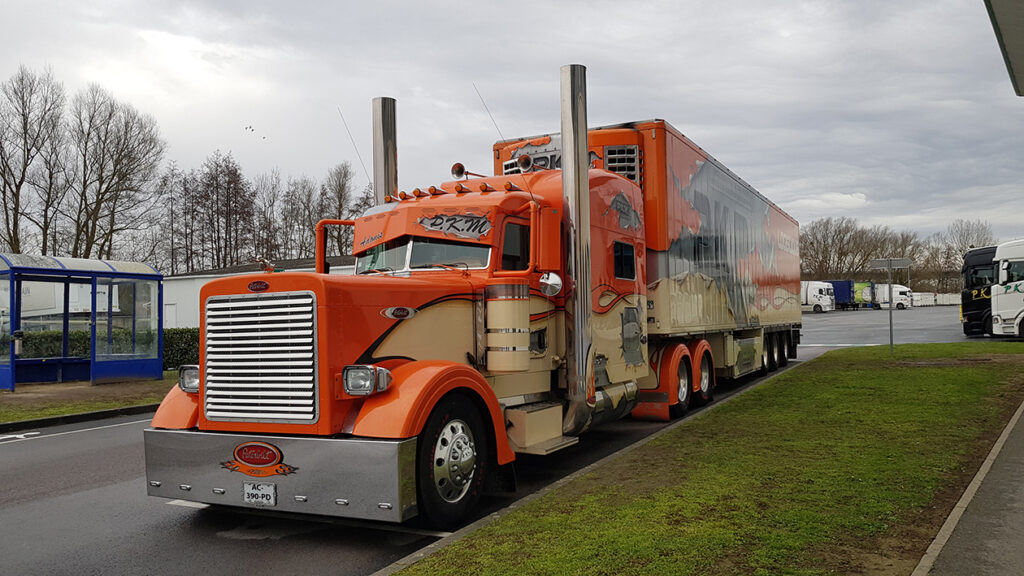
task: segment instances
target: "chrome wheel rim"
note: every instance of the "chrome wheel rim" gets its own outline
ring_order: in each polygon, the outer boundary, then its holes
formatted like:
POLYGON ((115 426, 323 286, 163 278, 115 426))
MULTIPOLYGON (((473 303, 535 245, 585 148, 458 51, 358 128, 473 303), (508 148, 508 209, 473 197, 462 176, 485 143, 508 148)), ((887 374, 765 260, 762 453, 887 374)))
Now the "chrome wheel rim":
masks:
POLYGON ((685 364, 681 363, 679 367, 678 376, 678 382, 677 399, 680 405, 685 406, 691 388, 689 375, 687 372, 685 364))
POLYGON ((447 502, 454 503, 463 498, 468 491, 475 474, 476 449, 472 431, 464 421, 455 419, 447 423, 441 431, 434 448, 433 456, 434 485, 440 497, 447 502))

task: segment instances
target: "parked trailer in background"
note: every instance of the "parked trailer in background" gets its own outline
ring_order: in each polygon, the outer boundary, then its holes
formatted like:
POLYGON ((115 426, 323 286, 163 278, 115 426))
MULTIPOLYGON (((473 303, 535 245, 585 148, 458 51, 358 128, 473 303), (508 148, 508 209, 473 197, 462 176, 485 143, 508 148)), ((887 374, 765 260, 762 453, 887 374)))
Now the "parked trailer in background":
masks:
POLYGON ((816 281, 801 281, 801 307, 802 311, 819 313, 831 311, 835 309, 835 301, 832 284, 828 282, 816 281))
POLYGON ((577 443, 579 435, 601 423, 627 416, 662 420, 684 413, 691 402, 711 402, 718 378, 776 369, 795 357, 800 329, 798 223, 662 119, 587 130, 583 67, 562 68, 562 132, 494 144, 495 176, 469 178, 461 163, 451 168, 455 181, 398 193, 393 100, 375 101, 375 187, 379 204, 354 221, 322 221, 317 227, 317 271, 248 275, 210 281, 201 290, 200 366, 183 369, 180 385, 170 391, 144 435, 149 495, 232 506, 399 522, 421 515, 433 526, 449 530, 471 514, 483 489, 514 486, 514 465, 518 454, 547 455, 577 443), (354 226, 355 275, 330 275, 325 262, 326 226, 354 226))
POLYGON ((1015 240, 997 245, 994 257, 998 275, 996 285, 992 287, 991 295, 992 315, 992 334, 1002 336, 1022 336, 1022 324, 1024 324, 1024 240, 1015 240))
POLYGON ((992 288, 997 280, 998 271, 995 261, 996 245, 968 250, 964 255, 964 262, 961 270, 963 285, 960 297, 960 316, 964 334, 971 335, 992 334, 992 288))
POLYGON ((828 283, 832 286, 836 309, 843 310, 854 310, 864 307, 871 307, 873 295, 873 285, 869 282, 856 282, 849 280, 829 280, 828 283))

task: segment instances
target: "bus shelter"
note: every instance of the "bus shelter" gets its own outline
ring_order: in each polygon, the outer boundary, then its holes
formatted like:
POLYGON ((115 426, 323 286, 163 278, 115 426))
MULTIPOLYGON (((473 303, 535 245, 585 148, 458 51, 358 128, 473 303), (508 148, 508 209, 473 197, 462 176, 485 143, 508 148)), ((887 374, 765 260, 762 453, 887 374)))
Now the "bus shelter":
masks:
POLYGON ((162 275, 145 263, 0 253, 0 390, 14 390, 16 384, 42 382, 89 381, 93 383, 132 379, 162 378, 162 275))

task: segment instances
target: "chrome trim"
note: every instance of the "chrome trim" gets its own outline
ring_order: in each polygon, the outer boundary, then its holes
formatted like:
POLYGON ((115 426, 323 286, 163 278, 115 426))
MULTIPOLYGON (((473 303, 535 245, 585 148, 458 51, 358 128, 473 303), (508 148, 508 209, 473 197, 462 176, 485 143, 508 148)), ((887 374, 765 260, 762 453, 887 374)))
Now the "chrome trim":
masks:
POLYGON ((488 347, 488 351, 493 352, 510 352, 525 351, 529 351, 529 347, 509 347, 493 346, 488 347))
POLYGON ((512 328, 492 328, 487 331, 490 333, 531 333, 530 329, 512 328))
POLYGON ((498 284, 488 285, 485 289, 485 300, 525 300, 529 299, 529 285, 525 284, 513 284, 498 284))
POLYGON ((376 205, 382 205, 386 195, 396 195, 398 182, 397 169, 397 126, 396 103, 395 99, 387 97, 378 97, 373 99, 373 153, 374 197, 376 205))
POLYGON ((274 511, 311 513, 331 516, 395 522, 405 521, 417 514, 416 483, 416 438, 393 440, 283 436, 256 436, 248 434, 213 433, 184 430, 151 429, 144 430, 147 493, 152 496, 255 509, 261 507, 243 502, 241 492, 242 483, 254 478, 221 466, 221 462, 231 459, 234 449, 241 443, 255 441, 269 442, 281 451, 284 463, 294 467, 293 474, 261 476, 258 481, 274 483, 279 496, 274 511), (178 489, 179 484, 195 488, 187 493, 178 489), (215 494, 212 488, 226 488, 226 494, 215 494), (379 507, 381 503, 392 503, 392 509, 386 510, 379 507), (305 503, 295 497, 306 497, 305 503))
POLYGON ((212 421, 238 421, 311 424, 319 420, 318 353, 316 343, 316 296, 310 291, 213 296, 205 304, 203 407, 206 418, 212 421))
POLYGON ((589 162, 586 99, 586 68, 581 65, 568 65, 561 68, 561 128, 563 193, 566 198, 570 241, 567 247, 567 285, 573 288, 566 293, 566 311, 573 314, 573 320, 565 322, 566 331, 567 381, 568 406, 563 419, 563 434, 576 435, 587 429, 591 421, 594 406, 588 397, 587 382, 588 366, 592 343, 590 272, 591 262, 590 251, 589 162))

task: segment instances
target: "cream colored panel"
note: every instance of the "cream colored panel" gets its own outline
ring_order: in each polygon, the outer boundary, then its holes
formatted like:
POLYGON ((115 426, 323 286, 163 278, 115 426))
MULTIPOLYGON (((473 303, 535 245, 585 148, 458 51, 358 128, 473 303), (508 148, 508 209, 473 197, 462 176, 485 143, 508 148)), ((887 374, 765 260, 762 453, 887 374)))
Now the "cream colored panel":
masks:
POLYGON ((382 343, 374 353, 376 357, 395 356, 411 357, 419 360, 445 360, 467 364, 467 354, 474 351, 473 306, 471 302, 462 300, 441 303, 419 311, 410 319, 404 320, 382 343))

